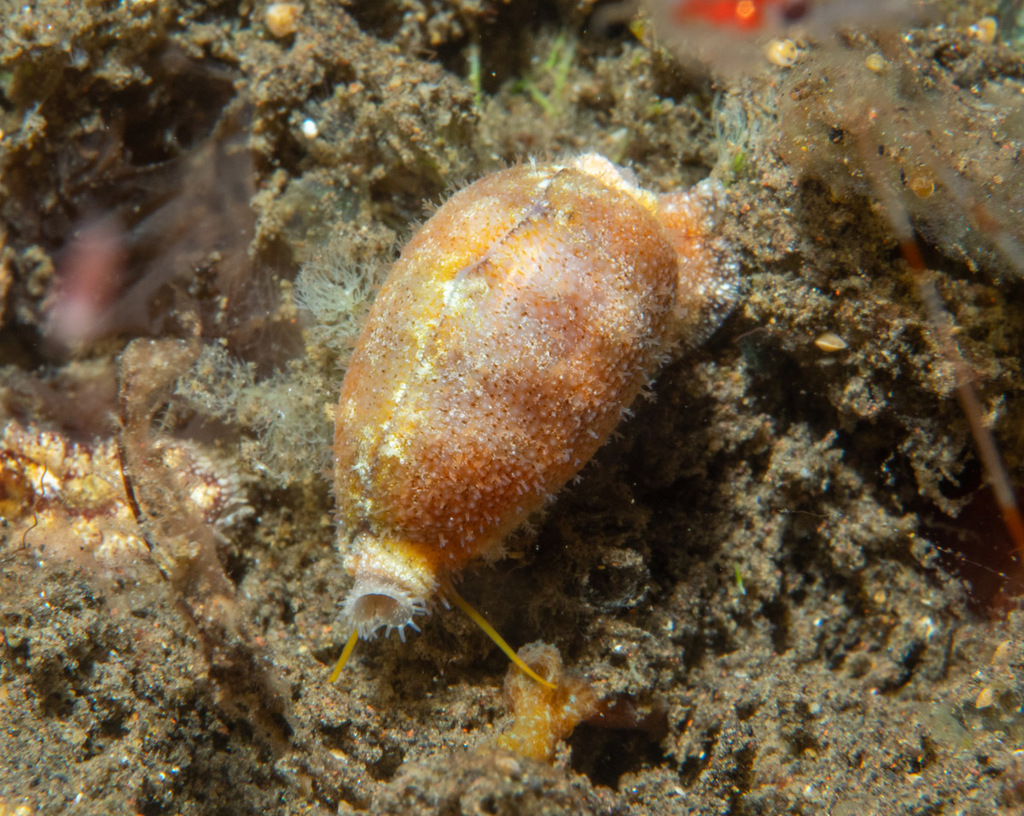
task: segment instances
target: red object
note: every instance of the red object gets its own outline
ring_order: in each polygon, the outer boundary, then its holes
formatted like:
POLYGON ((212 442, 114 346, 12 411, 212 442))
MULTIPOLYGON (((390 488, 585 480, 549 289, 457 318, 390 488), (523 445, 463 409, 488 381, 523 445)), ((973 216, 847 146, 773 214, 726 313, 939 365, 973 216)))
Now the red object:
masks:
POLYGON ((760 26, 763 19, 761 7, 771 2, 755 2, 755 0, 680 0, 676 3, 672 16, 676 22, 683 23, 696 20, 710 23, 719 26, 732 26, 744 30, 751 30, 760 26))

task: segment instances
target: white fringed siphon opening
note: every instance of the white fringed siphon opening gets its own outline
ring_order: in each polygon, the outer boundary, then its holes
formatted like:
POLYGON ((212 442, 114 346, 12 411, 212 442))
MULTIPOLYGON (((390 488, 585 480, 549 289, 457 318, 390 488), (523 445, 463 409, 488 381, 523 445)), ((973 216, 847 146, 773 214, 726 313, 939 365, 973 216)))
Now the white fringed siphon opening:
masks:
POLYGON ((417 616, 426 615, 428 611, 425 599, 414 595, 397 581, 371 574, 359 576, 344 605, 344 616, 364 640, 373 638, 380 629, 384 628, 386 637, 396 630, 404 643, 406 627, 419 631, 413 619, 417 616))

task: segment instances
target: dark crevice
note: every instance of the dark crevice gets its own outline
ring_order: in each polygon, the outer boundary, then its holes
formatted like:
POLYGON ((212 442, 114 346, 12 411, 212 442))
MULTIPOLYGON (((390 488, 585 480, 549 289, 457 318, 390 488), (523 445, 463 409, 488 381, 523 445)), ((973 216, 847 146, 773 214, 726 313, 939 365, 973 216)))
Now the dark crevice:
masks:
POLYGON ((667 757, 657 741, 653 740, 651 734, 644 731, 626 731, 604 728, 582 722, 574 731, 569 741, 571 752, 571 764, 574 770, 587 776, 593 784, 617 790, 622 776, 662 765, 667 757))

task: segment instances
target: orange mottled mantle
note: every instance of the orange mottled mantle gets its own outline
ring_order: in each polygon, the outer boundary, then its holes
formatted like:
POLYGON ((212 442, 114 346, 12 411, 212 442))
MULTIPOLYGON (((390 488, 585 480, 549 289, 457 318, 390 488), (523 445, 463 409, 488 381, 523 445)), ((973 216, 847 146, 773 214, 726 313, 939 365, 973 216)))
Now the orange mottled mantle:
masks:
POLYGON ((403 630, 450 578, 472 562, 501 556, 504 537, 573 477, 604 442, 671 348, 692 338, 729 297, 736 275, 732 263, 719 261, 709 217, 715 194, 710 184, 685 193, 658 197, 637 187, 628 172, 591 153, 560 164, 526 164, 489 175, 453 196, 408 242, 381 289, 354 352, 341 391, 335 430, 335 489, 342 546, 355 583, 343 610, 349 625, 365 638, 382 628, 403 630))

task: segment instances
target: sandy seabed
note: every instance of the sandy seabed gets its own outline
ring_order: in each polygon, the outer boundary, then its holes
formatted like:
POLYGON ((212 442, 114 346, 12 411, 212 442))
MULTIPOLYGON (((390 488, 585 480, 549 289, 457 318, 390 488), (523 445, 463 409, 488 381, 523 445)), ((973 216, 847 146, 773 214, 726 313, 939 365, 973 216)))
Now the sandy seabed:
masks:
POLYGON ((503 2, 209 3, 139 0, 122 3, 0 3, 0 814, 486 813, 719 814, 1012 814, 1024 807, 1024 620, 1018 604, 1022 582, 955 394, 956 377, 894 238, 893 210, 909 214, 1012 479, 1024 465, 1024 285, 1021 280, 1024 44, 1005 3, 935 3, 923 22, 902 14, 845 23, 822 2, 793 30, 794 64, 772 64, 754 39, 717 28, 706 38, 653 17, 631 25, 618 4, 503 2), (633 416, 536 523, 512 537, 508 558, 466 576, 460 589, 516 647, 539 639, 557 646, 568 669, 632 715, 580 723, 549 765, 497 747, 513 718, 502 692, 506 658, 459 613, 437 608, 414 638, 362 644, 335 687, 325 679, 348 634, 334 624, 350 580, 340 565, 329 486, 331 415, 349 346, 377 282, 410 232, 455 188, 513 162, 587 152, 627 165, 649 190, 678 190, 710 175, 725 186, 728 204, 719 227, 742 265, 742 297, 714 334, 664 370, 633 416))

